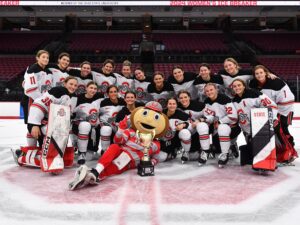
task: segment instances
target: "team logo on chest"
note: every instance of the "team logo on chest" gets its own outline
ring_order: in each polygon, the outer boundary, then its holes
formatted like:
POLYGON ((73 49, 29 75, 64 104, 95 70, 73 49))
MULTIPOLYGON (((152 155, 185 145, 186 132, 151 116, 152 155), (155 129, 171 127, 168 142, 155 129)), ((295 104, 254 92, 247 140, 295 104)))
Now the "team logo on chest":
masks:
POLYGON ((88 121, 93 125, 95 125, 97 122, 98 117, 98 113, 97 109, 93 108, 91 110, 90 108, 89 115, 87 118, 88 121))
POLYGON ((145 93, 143 88, 139 87, 135 90, 137 91, 137 96, 139 99, 143 99, 145 97, 146 93, 145 93))
POLYGON ((246 121, 249 121, 247 114, 243 112, 245 111, 241 110, 243 109, 239 109, 238 111, 237 109, 237 113, 239 117, 239 123, 243 125, 244 125, 248 122, 246 121))
POLYGON ((127 82, 123 82, 119 87, 121 93, 124 94, 129 90, 129 83, 127 82))

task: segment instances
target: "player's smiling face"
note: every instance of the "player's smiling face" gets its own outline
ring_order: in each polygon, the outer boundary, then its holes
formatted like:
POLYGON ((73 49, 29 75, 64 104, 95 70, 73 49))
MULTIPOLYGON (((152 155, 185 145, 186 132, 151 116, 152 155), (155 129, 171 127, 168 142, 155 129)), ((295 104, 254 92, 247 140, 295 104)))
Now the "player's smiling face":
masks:
POLYGON ((202 78, 202 79, 206 80, 210 78, 210 73, 211 71, 205 66, 201 66, 199 72, 199 73, 202 78))
POLYGON ((88 97, 92 97, 96 94, 97 90, 97 86, 95 84, 91 84, 87 87, 86 88, 86 93, 88 97))
POLYGON ((177 107, 177 101, 176 103, 175 99, 169 99, 167 103, 167 106, 168 112, 172 112, 171 113, 176 111, 177 107))
POLYGON ((216 88, 212 85, 207 85, 204 90, 206 95, 209 99, 213 100, 217 98, 218 92, 216 88))
POLYGON ((164 79, 162 75, 160 74, 156 74, 153 79, 153 83, 154 82, 156 86, 162 86, 164 81, 164 79))
POLYGON ((238 70, 238 69, 237 65, 230 61, 225 61, 224 64, 224 68, 227 73, 231 75, 233 75, 237 74, 238 70))
POLYGON ((83 64, 81 68, 81 76, 85 77, 89 75, 91 72, 91 66, 88 64, 83 64))
POLYGON ((184 71, 181 69, 177 68, 173 70, 173 75, 176 80, 176 81, 180 82, 183 81, 184 77, 184 71))
POLYGON ((70 62, 70 58, 66 56, 64 56, 58 60, 59 67, 62 69, 65 69, 69 66, 70 62))
POLYGON ((179 101, 184 107, 188 107, 190 103, 190 96, 189 98, 188 94, 184 93, 181 93, 179 96, 179 101))
POLYGON ((125 101, 127 105, 133 105, 135 103, 136 99, 135 95, 132 93, 127 93, 125 97, 125 101))
POLYGON ((106 63, 102 68, 103 73, 108 74, 112 73, 113 69, 113 65, 110 63, 106 63))
POLYGON ((130 66, 123 66, 122 69, 122 71, 121 71, 124 76, 128 78, 129 77, 131 76, 131 70, 130 66))
POLYGON ((37 62, 40 66, 44 68, 45 67, 48 65, 49 61, 49 55, 47 53, 43 53, 38 57, 36 57, 37 62))
POLYGON ((143 71, 141 70, 136 70, 135 72, 135 76, 137 80, 144 80, 145 79, 145 75, 143 71))
POLYGON ((72 94, 75 92, 78 86, 78 81, 75 79, 69 79, 65 84, 64 82, 64 87, 67 88, 68 92, 72 94))
POLYGON ((255 77, 260 83, 264 83, 266 80, 267 75, 265 71, 261 68, 259 68, 255 70, 255 77))
POLYGON ((116 87, 111 87, 108 92, 108 95, 111 100, 113 100, 117 99, 118 95, 118 91, 116 87))
POLYGON ((245 87, 243 83, 241 81, 237 80, 232 83, 232 87, 234 91, 237 95, 242 96, 243 92, 244 94, 245 87))

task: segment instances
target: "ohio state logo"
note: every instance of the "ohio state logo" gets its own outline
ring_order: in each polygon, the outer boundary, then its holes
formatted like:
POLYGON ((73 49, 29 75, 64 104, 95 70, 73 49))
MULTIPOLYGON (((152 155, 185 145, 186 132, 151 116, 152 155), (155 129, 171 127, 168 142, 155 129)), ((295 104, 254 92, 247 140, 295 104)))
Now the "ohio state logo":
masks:
POLYGON ((77 90, 76 89, 76 94, 80 94, 85 93, 85 85, 83 84, 79 84, 77 90))
POLYGON ((98 86, 98 88, 99 92, 104 93, 106 93, 107 89, 109 85, 110 84, 106 81, 104 82, 102 82, 101 85, 98 86))
POLYGON ((129 83, 127 82, 123 82, 120 86, 119 88, 121 93, 124 94, 129 90, 129 83))
POLYGON ((243 125, 245 125, 249 119, 248 118, 247 113, 246 115, 242 109, 238 109, 240 110, 237 110, 237 113, 239 117, 239 123, 243 125))
POLYGON ((98 117, 97 114, 98 113, 97 109, 94 109, 94 108, 89 111, 89 117, 88 115, 87 119, 92 125, 95 125, 97 122, 98 117))
POLYGON ((118 113, 119 112, 114 112, 111 117, 111 118, 108 119, 108 124, 109 122, 112 126, 116 126, 115 121, 116 118, 115 118, 118 113))
POLYGON ((146 93, 145 93, 143 88, 139 87, 136 89, 137 98, 138 96, 139 99, 143 99, 145 97, 146 93))
POLYGON ((61 117, 65 116, 66 114, 65 110, 62 108, 61 108, 57 111, 57 115, 61 117))
POLYGON ((47 91, 51 89, 51 81, 50 80, 46 80, 44 85, 41 86, 41 91, 42 93, 47 91))
POLYGON ((171 128, 172 127, 169 127, 165 134, 164 138, 168 140, 172 139, 174 135, 173 136, 173 132, 171 128))

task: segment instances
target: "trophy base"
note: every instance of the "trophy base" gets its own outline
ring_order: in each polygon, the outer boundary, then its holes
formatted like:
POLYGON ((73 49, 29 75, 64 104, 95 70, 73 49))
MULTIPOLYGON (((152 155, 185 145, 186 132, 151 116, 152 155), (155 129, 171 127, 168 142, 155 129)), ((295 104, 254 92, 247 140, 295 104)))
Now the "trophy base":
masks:
POLYGON ((139 165, 138 163, 138 172, 137 170, 138 175, 143 176, 154 176, 154 167, 151 162, 152 161, 141 161, 139 165))

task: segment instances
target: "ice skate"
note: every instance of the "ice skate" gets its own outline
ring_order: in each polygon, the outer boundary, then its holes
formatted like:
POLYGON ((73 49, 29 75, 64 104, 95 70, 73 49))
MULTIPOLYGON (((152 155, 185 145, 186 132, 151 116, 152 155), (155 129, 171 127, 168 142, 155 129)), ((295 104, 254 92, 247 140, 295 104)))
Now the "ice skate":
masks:
POLYGON ((89 170, 89 168, 85 165, 83 165, 79 167, 76 171, 75 176, 73 181, 69 183, 69 190, 72 190, 77 189, 83 187, 84 187, 84 183, 85 183, 84 181, 86 177, 89 170))
POLYGON ((218 163, 219 168, 223 168, 227 163, 229 158, 229 154, 227 153, 221 153, 218 158, 219 158, 218 163))
POLYGON ((239 156, 239 152, 236 144, 232 144, 230 147, 231 155, 230 153, 231 158, 238 158, 239 156))
POLYGON ((86 161, 86 152, 79 152, 78 159, 77 161, 78 165, 84 165, 86 161))
POLYGON ((182 154, 182 155, 181 159, 182 163, 183 164, 189 160, 189 152, 184 151, 182 154))
POLYGON ((200 156, 198 160, 199 166, 201 166, 205 164, 206 164, 207 158, 208 160, 208 155, 209 155, 208 151, 206 151, 202 150, 200 156))
POLYGON ((15 162, 18 166, 22 166, 23 165, 18 162, 18 158, 21 156, 22 152, 20 149, 11 149, 11 150, 13 157, 13 158, 15 162))

